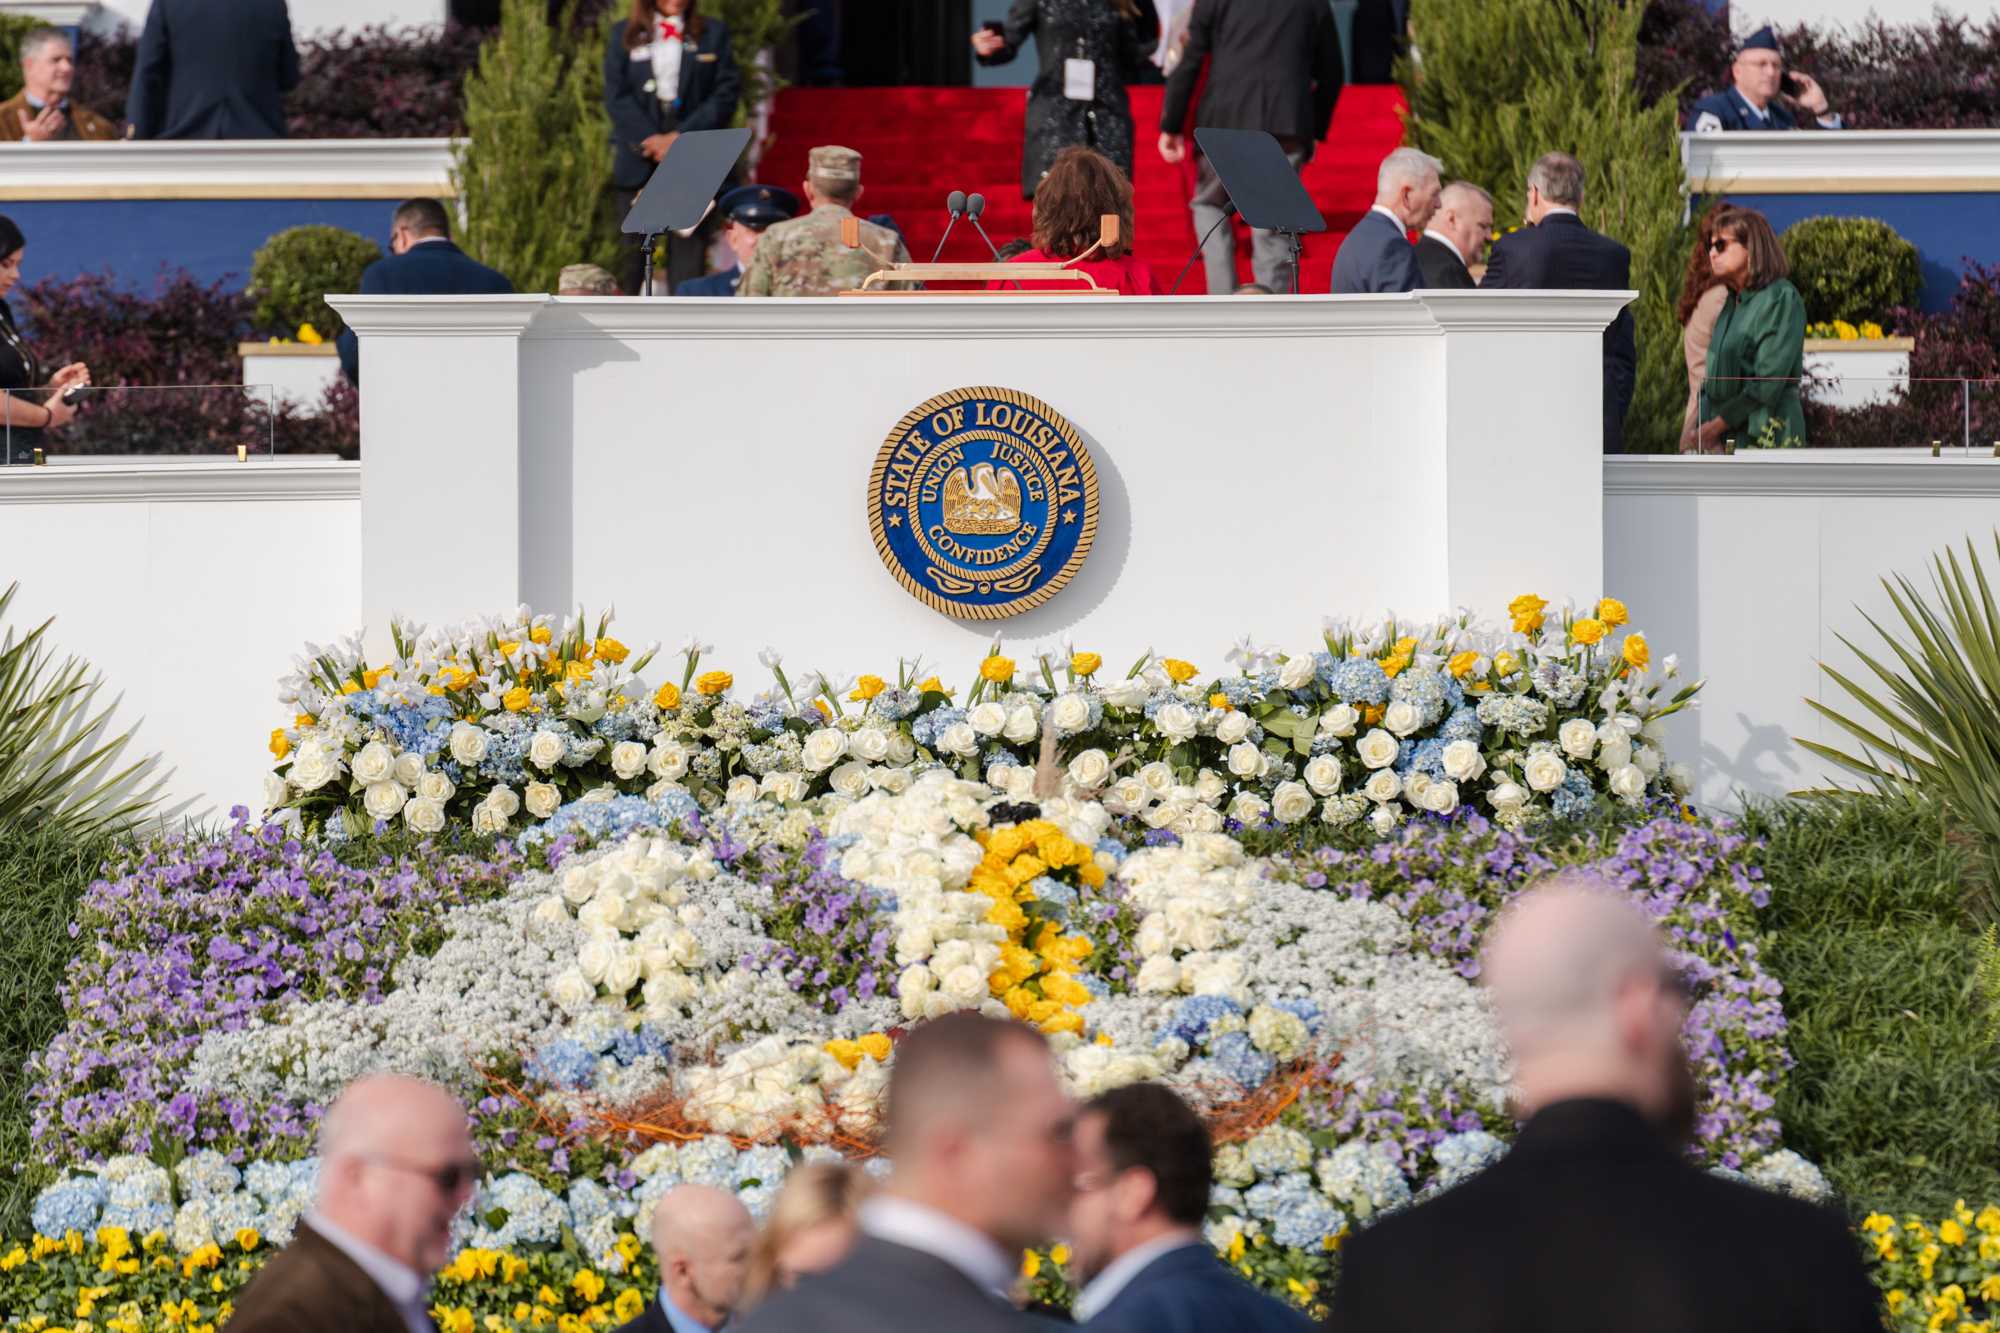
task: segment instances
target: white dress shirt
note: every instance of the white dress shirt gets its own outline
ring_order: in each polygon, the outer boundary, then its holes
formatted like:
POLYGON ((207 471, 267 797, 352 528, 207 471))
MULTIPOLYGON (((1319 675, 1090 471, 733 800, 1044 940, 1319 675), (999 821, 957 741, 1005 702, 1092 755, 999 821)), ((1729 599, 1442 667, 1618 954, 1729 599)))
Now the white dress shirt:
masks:
POLYGON ((666 38, 658 35, 658 26, 650 51, 656 95, 661 104, 671 105, 677 98, 685 45, 680 38, 666 38))
POLYGON ((1426 237, 1436 240, 1450 250, 1463 266, 1467 263, 1466 259, 1449 237, 1439 232, 1427 228, 1422 235, 1426 237))
POLYGON ((1204 1244, 1198 1233, 1174 1232, 1133 1248, 1111 1262, 1079 1292, 1073 1303, 1072 1316, 1076 1323, 1084 1324, 1103 1312, 1134 1278, 1155 1260, 1168 1253, 1192 1245, 1204 1244))
POLYGON ((1408 228, 1400 217, 1387 207, 1379 204, 1371 205, 1370 212, 1379 213, 1392 222, 1400 233, 1407 234, 1408 228))
POLYGON ((977 1286, 1005 1301, 1019 1267, 1016 1259, 990 1237, 926 1205, 894 1195, 882 1195, 869 1199, 859 1208, 859 1229, 866 1235, 932 1255, 953 1266, 977 1286))
POLYGON ((353 1261, 381 1291, 394 1307, 411 1333, 436 1333, 436 1327, 430 1320, 427 1307, 430 1283, 422 1274, 349 1233, 314 1210, 304 1215, 303 1222, 353 1261))

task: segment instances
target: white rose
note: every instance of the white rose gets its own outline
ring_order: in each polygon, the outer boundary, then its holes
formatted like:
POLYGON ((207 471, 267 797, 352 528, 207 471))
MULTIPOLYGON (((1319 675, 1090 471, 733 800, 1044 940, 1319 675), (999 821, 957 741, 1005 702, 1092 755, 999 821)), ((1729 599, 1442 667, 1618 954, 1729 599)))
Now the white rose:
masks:
POLYGON ((417 796, 435 801, 441 804, 449 801, 456 793, 456 787, 443 773, 432 771, 423 771, 414 785, 417 796))
POLYGON ((1103 750, 1093 748, 1082 752, 1072 758, 1068 766, 1068 774, 1071 781, 1080 787, 1094 790, 1104 785, 1110 775, 1111 770, 1109 757, 1103 750))
POLYGON ((640 981, 643 970, 643 960, 635 954, 621 951, 614 959, 606 972, 604 984, 613 995, 624 996, 640 981))
POLYGON ((1301 654, 1287 659, 1279 666, 1279 685, 1288 690, 1299 690, 1311 683, 1315 677, 1315 664, 1311 655, 1301 654))
POLYGON ((385 820, 392 819, 402 811, 407 794, 401 785, 391 780, 382 780, 369 785, 365 791, 363 804, 366 812, 374 819, 385 820))
POLYGON ((871 772, 871 783, 878 789, 892 795, 896 795, 908 790, 914 780, 913 776, 907 768, 892 767, 884 769, 879 768, 871 772))
POLYGON ((391 780, 394 768, 394 759, 387 745, 380 741, 371 741, 354 756, 351 766, 351 771, 356 781, 364 785, 371 785, 391 780))
POLYGON ((1597 728, 1586 719, 1577 718, 1564 723, 1558 730, 1558 740, 1563 752, 1573 759, 1588 760, 1596 748, 1597 728))
POLYGON ((890 742, 888 734, 880 727, 862 727, 848 739, 848 749, 856 758, 872 763, 882 762, 889 754, 890 742))
POLYGON ((323 742, 316 738, 306 741, 294 754, 292 763, 286 776, 291 785, 302 793, 314 791, 334 780, 340 771, 339 764, 332 756, 323 742))
POLYGON ((1169 702, 1158 709, 1153 718, 1154 727, 1160 734, 1177 743, 1191 739, 1196 734, 1197 724, 1195 716, 1186 706, 1178 702, 1169 702))
POLYGON ((1304 784, 1294 781, 1287 781, 1279 784, 1271 796, 1271 814, 1280 823, 1294 823, 1307 817, 1315 809, 1317 802, 1310 791, 1304 784))
POLYGON ((851 760, 834 768, 829 779, 832 790, 842 795, 857 799, 866 794, 869 789, 869 764, 860 760, 851 760))
POLYGON ((725 791, 724 800, 735 805, 755 801, 759 793, 758 779, 749 775, 738 775, 730 781, 725 791))
POLYGON ((610 761, 615 776, 621 780, 630 780, 639 776, 647 768, 648 754, 646 746, 642 742, 628 740, 618 743, 611 748, 610 761))
POLYGON ((1088 701, 1081 693, 1067 692, 1057 697, 1050 706, 1050 722, 1059 733, 1070 734, 1084 729, 1089 722, 1090 710, 1088 701))
POLYGON ((521 808, 521 798, 508 786, 502 785, 494 788, 489 792, 483 803, 491 806, 505 819, 511 819, 521 808))
POLYGON ((545 927, 559 927, 567 924, 570 919, 570 915, 562 896, 552 895, 539 902, 531 914, 531 921, 545 927))
POLYGON ((1393 805, 1381 804, 1368 816, 1371 827, 1378 836, 1386 836, 1398 826, 1399 814, 1393 805))
POLYGON ((1509 815, 1517 813, 1525 807, 1530 799, 1527 791, 1513 781, 1504 781, 1492 789, 1489 798, 1496 812, 1509 815))
POLYGON ((979 968, 970 964, 964 964, 953 968, 940 978, 940 991, 961 1005, 974 1005, 984 999, 990 991, 987 975, 979 968))
POLYGON ((944 753, 962 757, 975 754, 979 747, 979 734, 969 722, 957 722, 946 728, 938 738, 938 746, 944 753))
POLYGON ((1447 780, 1433 781, 1425 791, 1422 801, 1423 808, 1435 814, 1448 815, 1456 809, 1459 801, 1459 792, 1455 783, 1447 780))
POLYGON ((897 730, 890 733, 887 760, 890 764, 900 766, 908 764, 915 758, 916 746, 914 739, 905 731, 897 730))
POLYGON ((553 978, 549 986, 549 993, 552 1000, 558 1007, 573 1013, 582 1009, 590 1003, 596 993, 594 987, 577 969, 570 969, 553 978))
POLYGON ((1007 725, 1008 717, 1006 707, 997 701, 989 700, 977 705, 968 712, 966 720, 973 730, 983 736, 989 737, 999 735, 1007 725))
POLYGON ((1340 739, 1351 737, 1359 725, 1360 713, 1350 705, 1341 702, 1330 708, 1320 716, 1318 727, 1320 734, 1340 739))
POLYGON ((1633 748, 1626 734, 1619 730, 1608 739, 1601 739, 1597 761, 1602 770, 1609 773, 1632 763, 1633 748))
POLYGON ((1401 793, 1402 785, 1400 777, 1393 769, 1383 768, 1373 772, 1361 790, 1364 796, 1379 805, 1395 800, 1401 793))
POLYGON ((795 803, 804 800, 811 781, 802 773, 787 771, 766 773, 757 789, 763 794, 782 803, 795 803))
POLYGON ((1163 796, 1177 784, 1172 768, 1162 761, 1153 761, 1143 766, 1136 775, 1149 795, 1156 798, 1163 796))
POLYGON ((1668 766, 1667 771, 1668 779, 1674 790, 1684 795, 1689 792, 1694 784, 1694 771, 1688 766, 1678 762, 1668 766))
POLYGON ((846 752, 849 738, 842 732, 831 727, 818 729, 808 736, 802 748, 801 755, 802 761, 808 770, 816 772, 829 768, 839 761, 846 752))
POLYGON ((1412 770, 1404 779, 1404 793, 1406 798, 1412 805, 1422 808, 1425 796, 1433 781, 1428 774, 1420 770, 1412 770))
POLYGON ((1441 753, 1441 761, 1446 775, 1458 783, 1476 780, 1484 773, 1487 765, 1477 743, 1468 739, 1462 739, 1447 744, 1441 753))
POLYGON ((1663 763, 1660 751, 1649 745, 1639 745, 1634 748, 1632 762, 1636 764, 1646 776, 1649 781, 1660 773, 1663 763))
POLYGON ((1152 993, 1170 993, 1180 988, 1181 966, 1169 956, 1163 954, 1149 958, 1142 966, 1136 979, 1136 985, 1141 992, 1152 993))
POLYGON ((487 756, 489 745, 487 732, 482 728, 468 722, 461 721, 454 725, 449 735, 449 749, 454 760, 463 766, 472 767, 482 762, 487 756))
POLYGON ((1552 750, 1542 749, 1531 754, 1524 765, 1523 772, 1530 788, 1535 792, 1544 793, 1552 791, 1563 783, 1568 771, 1561 758, 1552 750))
POLYGON ((401 811, 407 825, 412 831, 422 834, 435 834, 445 827, 446 820, 443 803, 431 797, 419 796, 407 802, 401 811))
POLYGON ((1133 677, 1101 687, 1100 694, 1107 706, 1125 709, 1136 709, 1142 707, 1152 693, 1152 686, 1142 677, 1133 677))
POLYGON ((1330 754, 1323 754, 1314 757, 1306 763, 1302 776, 1307 785, 1319 796, 1329 796, 1339 791, 1342 778, 1342 769, 1338 758, 1330 754))
POLYGON ((584 941, 579 949, 577 957, 577 966, 582 978, 594 986, 603 981, 617 953, 616 946, 611 939, 604 936, 592 936, 584 941))
POLYGON ((1241 779, 1255 778, 1263 772, 1265 765, 1265 756, 1258 747, 1247 742, 1239 742, 1231 747, 1227 756, 1227 766, 1232 775, 1241 779))
POLYGON ((1128 776, 1117 781, 1112 787, 1107 799, 1116 802, 1126 813, 1137 812, 1152 801, 1152 793, 1138 776, 1128 776))
POLYGON ((545 770, 555 767, 567 752, 567 741, 561 733, 547 729, 539 729, 534 734, 530 743, 527 756, 530 762, 545 770))
POLYGON ((1609 781, 1610 789, 1615 796, 1632 803, 1637 803, 1645 794, 1647 779, 1644 771, 1635 764, 1628 763, 1611 773, 1609 781))
POLYGON ((415 790, 419 788, 426 771, 423 755, 413 752, 406 752, 396 757, 392 769, 392 778, 407 789, 415 790))
POLYGON ((267 774, 263 780, 264 810, 267 814, 282 807, 288 798, 289 791, 286 779, 282 776, 275 774, 267 774))
POLYGON ((1036 775, 1035 769, 1019 765, 994 765, 1000 770, 1000 780, 996 785, 1012 799, 1018 801, 1028 801, 1034 798, 1036 775))
POLYGON ((1269 803, 1251 791, 1238 794, 1231 802, 1228 811, 1230 817, 1245 825, 1256 825, 1261 823, 1269 812, 1269 803))
POLYGON ((1355 747, 1357 755, 1365 766, 1371 769, 1382 769, 1394 763, 1400 751, 1400 744, 1394 736, 1378 727, 1371 730, 1357 741, 1355 747))
POLYGON ((649 757, 649 769, 653 776, 664 781, 674 781, 685 775, 689 767, 690 755, 687 747, 676 741, 665 741, 656 745, 649 757))
POLYGON ((561 794, 558 788, 551 784, 530 781, 525 788, 524 804, 529 814, 536 819, 546 819, 556 811, 562 803, 561 794))
POLYGON ((1226 745, 1233 745, 1245 740, 1251 727, 1251 721, 1247 714, 1236 710, 1230 710, 1216 723, 1215 734, 1218 741, 1226 745))
MULTIPOLYGON (((503 833, 506 829, 509 818, 488 802, 482 801, 474 806, 472 812, 472 829, 475 834, 491 835, 503 833)), ((411 806, 406 807, 405 816, 409 818, 409 811, 414 808, 416 803, 412 802, 411 806)))
POLYGON ((1399 699, 1389 704, 1384 712, 1383 725, 1399 737, 1407 737, 1422 725, 1422 713, 1413 705, 1399 699))
POLYGON ((1007 740, 1016 744, 1023 744, 1034 739, 1040 731, 1035 709, 1031 706, 1024 706, 1015 709, 1009 713, 1003 733, 1007 740))

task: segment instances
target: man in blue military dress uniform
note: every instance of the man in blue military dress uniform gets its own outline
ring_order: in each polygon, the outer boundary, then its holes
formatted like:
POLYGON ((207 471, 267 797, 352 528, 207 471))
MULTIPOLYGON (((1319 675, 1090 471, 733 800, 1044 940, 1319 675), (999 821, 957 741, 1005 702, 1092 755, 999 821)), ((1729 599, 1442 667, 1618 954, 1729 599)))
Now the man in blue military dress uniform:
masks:
POLYGON ((1786 74, 1774 30, 1767 25, 1743 41, 1732 67, 1733 87, 1700 99, 1689 111, 1688 128, 1696 132, 1735 131, 1786 131, 1800 128, 1793 106, 1812 115, 1821 129, 1843 129, 1840 117, 1830 112, 1827 94, 1812 76, 1797 72, 1786 74))
POLYGON ((800 201, 790 190, 767 185, 748 185, 729 191, 719 200, 719 208, 726 220, 723 236, 737 262, 731 268, 681 283, 675 291, 676 296, 733 297, 764 229, 776 222, 788 220, 797 215, 800 201))

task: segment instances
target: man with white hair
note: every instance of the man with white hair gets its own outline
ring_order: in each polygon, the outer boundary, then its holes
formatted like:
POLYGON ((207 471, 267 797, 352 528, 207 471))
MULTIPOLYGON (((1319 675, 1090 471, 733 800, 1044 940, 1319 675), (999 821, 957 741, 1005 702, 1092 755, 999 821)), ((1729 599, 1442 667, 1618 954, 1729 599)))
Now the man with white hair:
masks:
POLYGON ((452 1096, 434 1085, 400 1075, 373 1075, 350 1084, 326 1113, 321 1126, 317 1206, 302 1219, 289 1246, 273 1258, 246 1288, 228 1325, 234 1333, 436 1333, 428 1313, 430 1281, 449 1256, 451 1224, 471 1195, 479 1171, 464 1110, 452 1096))
POLYGON ((75 74, 74 50, 67 34, 52 26, 32 28, 20 41, 19 52, 23 77, 22 88, 16 95, 0 103, 0 142, 43 142, 89 140, 113 140, 119 137, 118 126, 90 109, 69 101, 75 74))
POLYGON ((1781 1329, 1836 1333, 1880 1333, 1877 1299, 1844 1221, 1830 1210, 1701 1171, 1684 1156, 1693 1086, 1680 1043, 1688 998, 1656 931, 1625 894, 1589 872, 1569 872, 1529 892, 1507 911, 1486 945, 1482 973, 1515 1065, 1515 1096, 1527 1119, 1509 1155, 1471 1180, 1354 1236, 1345 1249, 1328 1328, 1376 1333, 1439 1329, 1707 1333, 1781 1329))
POLYGON ((1442 162, 1416 149, 1405 147, 1391 152, 1379 166, 1377 200, 1343 240, 1332 270, 1331 291, 1336 294, 1409 292, 1419 286, 1419 270, 1408 232, 1422 230, 1437 211, 1442 190, 1442 162))
POLYGON ((667 1191, 655 1205, 650 1236, 660 1272, 659 1294, 638 1317, 623 1326, 616 1333, 713 1333, 727 1323, 743 1300, 756 1234, 754 1220, 735 1194, 710 1186, 684 1184, 667 1191))
POLYGON ((1476 286, 1469 267, 1482 259, 1493 227, 1493 199, 1483 188, 1466 181, 1456 181, 1444 187, 1437 210, 1417 243, 1415 256, 1420 272, 1420 287, 1428 289, 1468 289, 1476 286))

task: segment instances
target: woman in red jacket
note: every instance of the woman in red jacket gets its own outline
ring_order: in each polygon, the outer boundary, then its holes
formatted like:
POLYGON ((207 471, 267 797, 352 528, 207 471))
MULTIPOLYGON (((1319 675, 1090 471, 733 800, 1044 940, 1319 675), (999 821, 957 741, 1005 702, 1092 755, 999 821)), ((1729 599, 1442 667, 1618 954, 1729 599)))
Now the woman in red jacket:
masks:
MULTIPOLYGON (((1164 295, 1149 265, 1133 256, 1133 188, 1127 176, 1108 158, 1088 147, 1073 146, 1060 153, 1035 192, 1033 219, 1033 248, 1011 260, 1016 263, 1066 262, 1091 249, 1099 241, 1101 216, 1115 213, 1120 223, 1117 242, 1072 267, 1089 274, 1099 286, 1114 289, 1122 295, 1164 295)), ((1022 289, 1073 289, 1077 284, 1062 280, 1028 280, 1018 283, 1022 289)), ((995 289, 1011 286, 1010 282, 996 281, 988 284, 995 289)))

